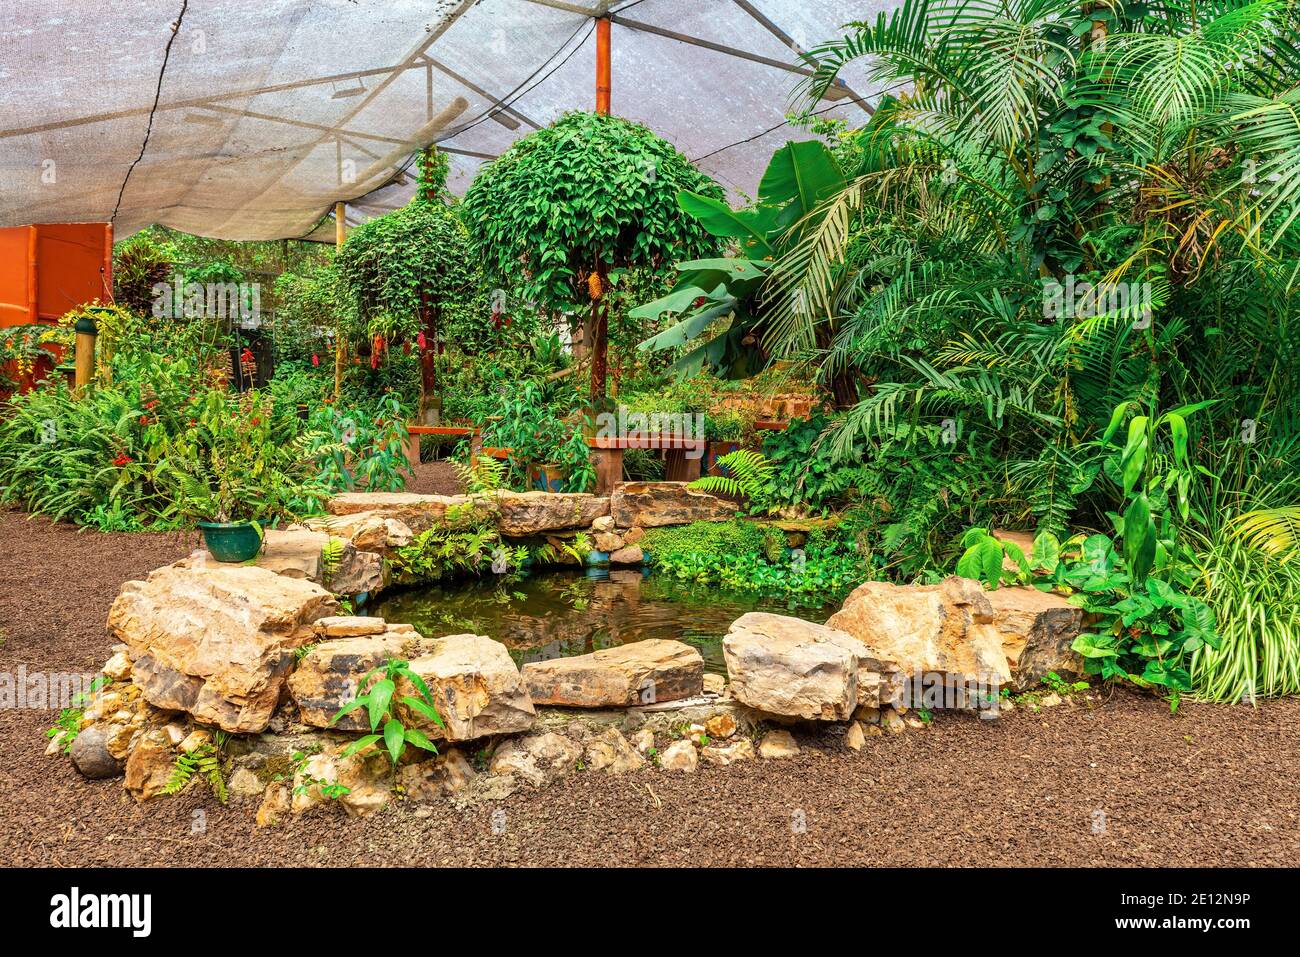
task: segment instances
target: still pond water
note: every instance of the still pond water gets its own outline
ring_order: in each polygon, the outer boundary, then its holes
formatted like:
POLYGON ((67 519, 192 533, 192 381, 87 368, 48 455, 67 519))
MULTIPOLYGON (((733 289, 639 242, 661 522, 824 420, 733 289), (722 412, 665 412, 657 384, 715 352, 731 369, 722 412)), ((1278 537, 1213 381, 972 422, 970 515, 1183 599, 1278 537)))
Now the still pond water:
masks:
POLYGON ((393 622, 407 622, 430 636, 471 632, 495 638, 507 645, 516 663, 582 654, 609 647, 652 638, 678 639, 698 648, 705 660, 705 671, 726 674, 720 642, 734 620, 749 611, 767 611, 823 623, 839 605, 801 607, 779 600, 725 591, 631 570, 543 570, 511 584, 488 578, 457 581, 392 593, 368 611, 393 622))

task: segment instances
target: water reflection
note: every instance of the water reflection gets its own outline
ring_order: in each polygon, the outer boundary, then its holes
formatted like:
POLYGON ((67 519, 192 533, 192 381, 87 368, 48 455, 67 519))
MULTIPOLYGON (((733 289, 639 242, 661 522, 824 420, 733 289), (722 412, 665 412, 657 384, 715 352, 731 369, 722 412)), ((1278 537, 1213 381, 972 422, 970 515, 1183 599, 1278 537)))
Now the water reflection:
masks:
POLYGON ((720 640, 734 620, 748 611, 770 611, 824 623, 836 606, 799 607, 795 604, 681 582, 635 570, 590 570, 584 572, 569 570, 545 570, 514 582, 504 582, 491 576, 397 592, 376 604, 369 612, 395 622, 409 622, 427 636, 471 631, 505 642, 517 663, 586 653, 603 648, 653 638, 679 639, 698 647, 704 657, 707 672, 724 673, 720 640))

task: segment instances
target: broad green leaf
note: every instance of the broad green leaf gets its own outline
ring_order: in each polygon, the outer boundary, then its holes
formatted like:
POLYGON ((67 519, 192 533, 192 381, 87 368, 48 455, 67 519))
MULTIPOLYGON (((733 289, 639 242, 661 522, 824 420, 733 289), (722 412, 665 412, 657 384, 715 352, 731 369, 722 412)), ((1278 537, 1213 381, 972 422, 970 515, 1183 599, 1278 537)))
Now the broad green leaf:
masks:
POLYGON ((1127 442, 1121 457, 1121 472, 1124 495, 1130 495, 1144 471, 1148 441, 1147 428, 1148 419, 1144 416, 1135 416, 1130 423, 1127 442))
POLYGON ((385 745, 390 755, 393 764, 397 764, 405 745, 405 735, 403 726, 398 720, 389 718, 385 724, 383 734, 385 745))
POLYGON ((1113 640, 1092 634, 1082 634, 1075 638, 1071 645, 1072 650, 1086 658, 1099 658, 1116 657, 1119 653, 1113 646, 1113 640))
POLYGON ((1151 520, 1150 506, 1146 495, 1140 494, 1133 499, 1124 515, 1124 557, 1130 574, 1135 582, 1144 582, 1154 563, 1157 540, 1156 528, 1151 520))
POLYGON ((392 679, 384 678, 374 684, 368 693, 368 714, 372 730, 376 728, 381 717, 387 713, 388 706, 395 687, 392 679))
POLYGON ((330 720, 329 724, 332 725, 345 715, 354 710, 368 703, 368 697, 363 695, 343 705, 330 720))
POLYGON ((420 730, 413 728, 405 728, 404 733, 406 741, 424 750, 437 754, 438 752, 437 746, 420 730))
POLYGON ((796 219, 810 212, 822 201, 844 189, 846 185, 844 177, 829 150, 821 141, 787 142, 775 152, 760 182, 759 191, 760 201, 775 205, 784 205, 793 201, 793 209, 787 213, 796 219))
POLYGON ((1170 413, 1165 416, 1169 423, 1173 443, 1175 462, 1185 469, 1188 465, 1188 430, 1185 418, 1175 413, 1170 413))
POLYGON ((368 734, 354 741, 350 744, 340 753, 342 757, 348 757, 354 754, 368 746, 380 740, 381 736, 378 734, 368 734))
POLYGON ((427 702, 410 696, 404 696, 401 701, 412 709, 440 727, 445 727, 444 721, 434 706, 427 702))
POLYGON ((1054 534, 1045 531, 1038 534, 1035 538, 1031 549, 1030 562, 1031 568, 1042 568, 1049 574, 1054 573, 1060 561, 1061 545, 1058 538, 1054 534))
POLYGON ((1128 410, 1132 402, 1126 401, 1117 405, 1113 411, 1110 421, 1105 431, 1101 440, 1103 444, 1109 444, 1116 433, 1122 421, 1124 415, 1128 410))
POLYGON ((768 240, 767 230, 771 227, 770 217, 754 209, 735 211, 724 201, 683 190, 677 194, 678 203, 682 210, 695 218, 715 237, 740 239, 756 256, 763 257, 774 255, 768 240))

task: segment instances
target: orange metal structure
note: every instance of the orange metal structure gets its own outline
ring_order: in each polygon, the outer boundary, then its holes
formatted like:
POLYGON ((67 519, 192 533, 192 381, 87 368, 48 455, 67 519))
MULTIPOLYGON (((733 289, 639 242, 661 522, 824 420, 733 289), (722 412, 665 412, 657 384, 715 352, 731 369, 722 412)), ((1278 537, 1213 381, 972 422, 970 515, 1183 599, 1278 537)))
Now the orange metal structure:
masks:
MULTIPOLYGON (((102 223, 74 223, 32 225, 0 229, 0 328, 39 323, 53 324, 70 310, 87 303, 111 301, 112 277, 112 225, 102 223)), ((26 391, 63 358, 52 351, 50 359, 40 361, 31 374, 21 377, 19 386, 26 391)))

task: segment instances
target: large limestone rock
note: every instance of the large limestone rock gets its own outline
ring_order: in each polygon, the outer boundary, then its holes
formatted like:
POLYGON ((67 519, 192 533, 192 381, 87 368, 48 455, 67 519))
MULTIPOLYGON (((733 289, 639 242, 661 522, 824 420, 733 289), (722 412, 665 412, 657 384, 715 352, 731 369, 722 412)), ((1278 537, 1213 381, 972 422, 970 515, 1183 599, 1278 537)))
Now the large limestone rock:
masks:
POLYGON ((610 500, 610 512, 618 528, 645 528, 687 524, 696 521, 724 521, 734 517, 738 508, 736 503, 703 492, 690 489, 685 482, 629 482, 616 484, 610 500))
POLYGON ((312 581, 324 585, 322 553, 330 537, 327 533, 302 528, 284 530, 272 529, 265 531, 262 551, 255 560, 258 566, 288 577, 312 581))
POLYGON ((1079 674, 1084 670, 1079 656, 1071 650, 1071 644, 1083 628, 1083 611, 1060 596, 1026 587, 1003 588, 985 593, 994 612, 995 621, 1011 671, 1012 690, 1023 690, 1039 686, 1043 677, 1050 671, 1060 674, 1079 674))
POLYGON ((534 704, 586 707, 618 707, 666 702, 699 696, 703 690, 703 659, 698 650, 682 642, 663 639, 648 639, 577 656, 524 663, 523 677, 534 704))
POLYGON ((913 683, 919 674, 925 683, 933 676, 950 685, 997 687, 1007 683, 1010 672, 988 595, 978 581, 951 576, 939 584, 899 586, 883 582, 864 582, 847 597, 841 610, 828 620, 827 626, 849 633, 867 646, 880 665, 872 669, 891 676, 891 694, 882 693, 882 700, 898 701, 900 681, 913 683))
POLYGON ((329 590, 339 595, 352 596, 364 594, 372 596, 383 588, 385 583, 384 576, 383 556, 375 552, 358 550, 349 543, 345 548, 339 562, 330 573, 325 584, 329 590))
POLYGON ((145 734, 132 750, 125 764, 125 788, 139 802, 145 802, 161 795, 170 778, 174 762, 174 752, 165 734, 158 728, 145 734))
MULTIPOLYGON (((387 633, 331 638, 323 641, 308 652, 288 680, 289 691, 299 709, 301 721, 306 724, 322 728, 330 727, 330 721, 345 704, 353 700, 361 690, 359 682, 365 675, 391 658, 401 658, 404 644, 415 635, 395 631, 387 633)), ((333 726, 344 731, 370 731, 369 720, 364 708, 359 708, 341 717, 333 726)), ((380 623, 381 633, 383 629, 383 619, 372 619, 380 623)))
MULTIPOLYGON (((257 565, 285 576, 314 582, 337 594, 352 595, 378 592, 383 586, 382 556, 377 552, 362 551, 348 538, 306 528, 297 528, 286 530, 267 530, 263 548, 256 561, 257 565), (333 567, 327 567, 323 559, 323 551, 331 537, 337 537, 342 544, 340 557, 333 567)), ((384 541, 371 543, 376 549, 386 547, 389 537, 388 526, 384 524, 384 541)))
MULTIPOLYGON (((445 723, 445 730, 405 705, 398 705, 404 722, 423 730, 430 738, 461 742, 492 735, 512 734, 528 730, 534 722, 535 711, 519 671, 504 644, 480 635, 462 634, 418 642, 421 655, 409 658, 409 666, 428 686, 439 714, 445 723)), ((399 681, 395 697, 399 701, 404 696, 419 697, 416 689, 407 679, 399 681)))
POLYGON ((596 518, 609 515, 610 498, 582 493, 557 494, 540 491, 531 491, 522 493, 502 492, 492 496, 499 514, 497 525, 500 534, 513 537, 522 537, 569 529, 588 528, 596 518))
POLYGON ((109 611, 108 631, 128 645, 134 680, 147 702, 163 710, 189 712, 197 721, 237 733, 259 732, 267 726, 277 704, 297 648, 314 641, 313 621, 339 611, 333 595, 314 583, 282 576, 261 567, 181 562, 155 570, 146 580, 126 583, 109 611))
POLYGON ((860 671, 876 664, 869 650, 853 636, 834 628, 784 616, 756 612, 746 614, 733 623, 722 644, 729 677, 729 694, 742 704, 770 714, 812 720, 848 721, 860 701, 860 671))

